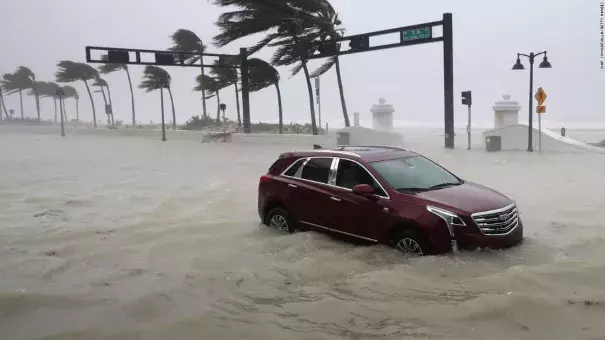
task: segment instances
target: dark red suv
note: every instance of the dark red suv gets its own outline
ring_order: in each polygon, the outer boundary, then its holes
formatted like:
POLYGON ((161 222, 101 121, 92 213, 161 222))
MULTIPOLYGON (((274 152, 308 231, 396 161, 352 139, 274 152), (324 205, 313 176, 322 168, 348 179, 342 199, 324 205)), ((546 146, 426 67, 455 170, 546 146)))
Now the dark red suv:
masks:
POLYGON ((389 244, 404 252, 420 255, 445 253, 454 249, 504 248, 519 244, 523 238, 523 226, 518 213, 516 203, 509 197, 487 187, 461 179, 430 160, 416 153, 400 148, 380 146, 356 146, 285 153, 271 166, 267 174, 260 177, 258 205, 259 214, 264 224, 291 232, 298 229, 315 230, 375 243, 389 244))

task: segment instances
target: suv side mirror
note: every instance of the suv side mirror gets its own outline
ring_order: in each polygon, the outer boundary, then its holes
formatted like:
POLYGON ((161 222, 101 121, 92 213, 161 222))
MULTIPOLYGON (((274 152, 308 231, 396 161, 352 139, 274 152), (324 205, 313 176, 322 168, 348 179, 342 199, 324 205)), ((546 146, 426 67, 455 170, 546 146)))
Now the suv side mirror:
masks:
POLYGON ((352 190, 355 194, 366 197, 367 198, 375 198, 375 190, 370 185, 366 184, 361 184, 354 186, 352 190))

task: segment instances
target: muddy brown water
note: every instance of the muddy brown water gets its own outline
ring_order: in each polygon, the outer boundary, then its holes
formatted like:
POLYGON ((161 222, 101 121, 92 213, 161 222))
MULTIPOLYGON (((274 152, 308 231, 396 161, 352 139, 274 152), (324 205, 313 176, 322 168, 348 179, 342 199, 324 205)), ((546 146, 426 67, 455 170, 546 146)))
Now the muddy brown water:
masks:
POLYGON ((260 226, 256 208, 257 181, 277 155, 288 147, 247 144, 203 144, 193 141, 160 141, 134 138, 60 137, 47 135, 5 134, 0 137, 0 339, 478 339, 605 339, 605 227, 602 216, 605 205, 605 156, 588 154, 485 153, 481 150, 444 150, 435 143, 415 143, 416 148, 465 178, 494 187, 516 198, 526 227, 526 243, 507 251, 471 252, 413 259, 403 257, 384 246, 357 246, 315 233, 285 234, 260 226))

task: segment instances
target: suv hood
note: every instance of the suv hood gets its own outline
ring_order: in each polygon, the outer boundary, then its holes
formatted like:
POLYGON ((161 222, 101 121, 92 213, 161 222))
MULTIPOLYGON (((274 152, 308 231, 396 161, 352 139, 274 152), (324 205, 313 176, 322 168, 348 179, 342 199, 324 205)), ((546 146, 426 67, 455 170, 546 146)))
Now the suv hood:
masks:
POLYGON ((413 196, 437 203, 445 207, 448 207, 455 212, 465 213, 469 214, 503 208, 504 207, 514 203, 510 198, 490 188, 474 183, 465 181, 462 185, 454 186, 441 189, 418 193, 413 196))

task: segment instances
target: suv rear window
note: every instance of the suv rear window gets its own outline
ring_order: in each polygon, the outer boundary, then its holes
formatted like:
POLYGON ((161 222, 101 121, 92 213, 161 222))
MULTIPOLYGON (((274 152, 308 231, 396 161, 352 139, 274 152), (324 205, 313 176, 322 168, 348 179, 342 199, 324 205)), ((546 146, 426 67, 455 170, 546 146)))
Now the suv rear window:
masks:
POLYGON ((286 176, 295 177, 297 173, 300 168, 304 163, 306 159, 307 158, 303 158, 296 161, 284 174, 286 176))
POLYGON ((312 158, 306 164, 303 169, 301 178, 308 180, 327 184, 329 179, 330 174, 330 170, 333 158, 312 158))

